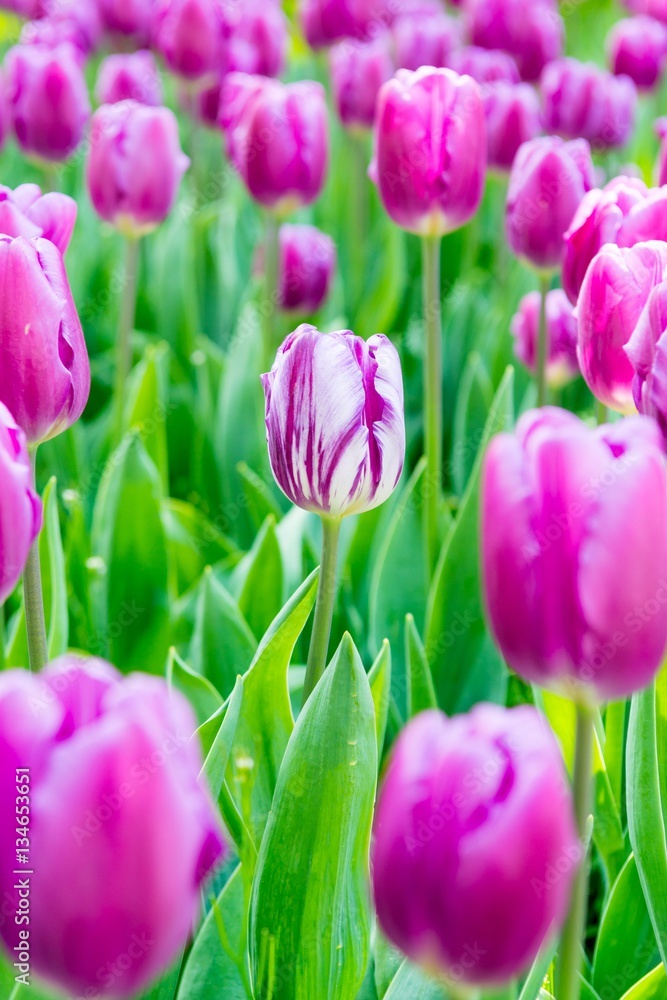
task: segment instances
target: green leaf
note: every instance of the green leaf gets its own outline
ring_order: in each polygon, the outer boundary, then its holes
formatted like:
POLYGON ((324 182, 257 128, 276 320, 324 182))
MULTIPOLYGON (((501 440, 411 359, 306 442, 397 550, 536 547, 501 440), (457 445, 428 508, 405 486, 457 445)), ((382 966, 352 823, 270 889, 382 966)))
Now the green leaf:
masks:
POLYGON ((271 489, 263 479, 259 476, 244 462, 240 462, 237 467, 237 472, 241 478, 245 495, 246 506, 251 516, 257 531, 269 516, 273 516, 277 522, 281 519, 282 512, 271 489))
POLYGON ((170 648, 167 664, 167 679, 169 683, 186 697, 194 709, 198 722, 200 726, 221 708, 223 700, 218 692, 208 680, 200 674, 191 670, 174 649, 170 648))
POLYGON ((406 659, 408 670, 408 718, 412 718, 420 712, 428 709, 438 707, 430 668, 424 647, 418 632, 412 614, 407 614, 405 621, 405 639, 406 659))
POLYGON ((169 549, 170 557, 176 576, 176 593, 181 594, 198 581, 207 566, 211 566, 233 557, 241 557, 237 545, 224 535, 194 506, 183 501, 166 498, 162 504, 162 518, 169 549))
POLYGON ((163 492, 167 494, 169 487, 169 479, 166 423, 169 410, 168 404, 169 348, 166 342, 147 346, 144 357, 132 374, 129 396, 126 402, 124 414, 124 430, 136 430, 149 456, 160 474, 163 492))
POLYGON ((476 456, 476 448, 470 442, 480 442, 483 437, 485 422, 493 401, 493 386, 485 365, 479 353, 473 350, 468 357, 459 386, 453 425, 453 439, 451 463, 452 478, 457 496, 462 495, 471 474, 476 456))
POLYGON ((178 959, 166 973, 161 978, 142 994, 139 1000, 171 1000, 175 997, 183 961, 183 957, 181 954, 178 959))
POLYGON ((272 514, 266 520, 256 538, 250 551, 235 569, 230 580, 230 588, 237 598, 239 608, 255 636, 263 636, 283 604, 283 572, 281 552, 276 533, 276 521, 272 514))
POLYGON ((374 966, 375 984, 378 997, 382 1000, 404 961, 404 956, 399 950, 395 948, 376 926, 373 937, 374 966))
POLYGON ((298 720, 284 758, 256 870, 251 907, 251 960, 256 1000, 354 1000, 366 972, 369 951, 370 905, 368 890, 368 859, 377 770, 375 715, 366 673, 350 637, 346 636, 298 720))
POLYGON ((234 687, 237 677, 245 673, 255 654, 257 643, 236 601, 223 585, 217 579, 211 569, 207 568, 202 578, 197 608, 195 628, 190 649, 190 661, 195 671, 207 677, 224 698, 228 697, 234 687))
POLYGON ((211 748, 206 757, 202 770, 202 774, 205 778, 213 798, 217 800, 224 780, 227 767, 239 718, 243 695, 243 678, 238 676, 236 684, 227 704, 224 718, 211 748))
POLYGON ((405 960, 402 964, 384 996, 384 1000, 430 1000, 443 1000, 446 996, 443 985, 427 978, 416 966, 405 960))
POLYGON ((554 957, 559 939, 555 936, 552 941, 544 944, 529 971, 519 995, 519 1000, 536 1000, 541 994, 541 988, 554 957))
POLYGON ((667 995, 667 976, 664 965, 661 963, 642 979, 638 982, 622 996, 621 1000, 663 1000, 667 995))
POLYGON ((385 737, 391 693, 391 675, 392 667, 391 648, 389 642, 385 641, 369 673, 368 678, 375 709, 376 729, 378 756, 381 755, 385 737))

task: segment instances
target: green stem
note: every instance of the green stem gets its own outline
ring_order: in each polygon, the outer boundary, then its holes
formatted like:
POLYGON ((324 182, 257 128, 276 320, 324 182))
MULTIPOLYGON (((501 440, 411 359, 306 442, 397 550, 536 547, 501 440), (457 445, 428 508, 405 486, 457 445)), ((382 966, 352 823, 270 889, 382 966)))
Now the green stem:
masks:
POLYGON ((122 297, 116 348, 117 352, 114 395, 114 443, 119 443, 122 437, 123 412, 127 391, 127 383, 132 367, 132 332, 134 327, 136 308, 138 281, 139 255, 139 239, 126 236, 122 297))
POLYGON ((351 179, 352 195, 350 202, 352 213, 349 230, 351 242, 350 251, 350 265, 351 269, 350 282, 351 291, 350 314, 354 316, 359 307, 365 283, 366 257, 366 249, 368 233, 368 181, 367 172, 368 160, 366 136, 359 132, 351 132, 349 136, 350 151, 352 162, 352 174, 351 179))
POLYGON ((601 425, 606 423, 608 418, 608 413, 606 405, 598 399, 595 399, 595 413, 597 424, 601 425))
MULTIPOLYGON (((575 878, 568 916, 561 937, 557 981, 557 995, 560 1000, 579 1000, 581 985, 580 977, 583 941, 586 927, 589 869, 588 854, 581 861, 575 878)), ((583 849, 585 843, 586 827, 592 806, 592 768, 594 733, 593 714, 586 706, 576 705, 576 735, 574 769, 573 773, 574 803, 578 835, 583 849)))
POLYGON ((425 452, 427 461, 425 484, 425 531, 427 564, 430 577, 436 567, 439 551, 438 517, 442 485, 442 325, 440 279, 440 237, 424 237, 422 243, 423 296, 426 342, 426 350, 423 375, 425 452))
POLYGON ((304 705, 323 674, 327 664, 327 657, 332 624, 336 590, 338 544, 342 519, 322 517, 322 554, 313 628, 304 683, 302 705, 304 705))
POLYGON ((548 363, 549 351, 549 334, 547 322, 547 297, 550 285, 550 275, 542 273, 540 277, 540 310, 537 351, 536 366, 537 394, 537 407, 546 405, 547 397, 546 372, 548 363))
POLYGON ((263 361, 265 371, 269 371, 273 363, 275 352, 277 348, 275 341, 275 323, 277 308, 277 295, 279 279, 279 222, 273 214, 267 212, 265 225, 264 270, 264 299, 262 306, 263 361))
MULTIPOLYGON (((34 672, 40 672, 46 664, 48 659, 48 652, 44 611, 40 562, 39 545, 39 535, 32 544, 23 575, 25 615, 30 669, 34 672)), ((36 447, 30 449, 33 477, 36 484, 36 447)))

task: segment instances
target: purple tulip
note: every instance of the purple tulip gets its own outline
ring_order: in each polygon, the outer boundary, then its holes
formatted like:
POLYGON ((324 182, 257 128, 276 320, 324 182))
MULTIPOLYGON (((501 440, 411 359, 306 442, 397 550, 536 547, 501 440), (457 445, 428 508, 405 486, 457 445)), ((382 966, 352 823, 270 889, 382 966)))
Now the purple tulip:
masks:
POLYGON ((610 31, 607 40, 607 48, 610 66, 613 74, 630 76, 638 88, 650 90, 656 86, 663 74, 667 55, 667 26, 651 17, 639 16, 617 22, 610 31))
POLYGON ((103 106, 96 111, 92 120, 90 152, 87 167, 87 183, 92 202, 100 217, 128 235, 137 237, 150 232, 166 219, 173 208, 181 180, 189 165, 189 160, 181 150, 177 121, 172 111, 164 107, 152 108, 134 101, 125 101, 117 104, 103 106))
POLYGON ((591 63, 583 63, 570 57, 551 62, 545 69, 540 82, 543 98, 545 127, 549 132, 569 138, 585 138, 598 150, 624 146, 634 131, 637 105, 637 93, 635 85, 628 76, 617 77, 591 63))
POLYGON ((267 438, 272 471, 280 488, 293 503, 302 508, 326 516, 340 517, 364 512, 382 504, 390 496, 400 479, 405 457, 405 435, 402 374, 398 353, 386 336, 378 334, 365 341, 348 331, 323 335, 310 325, 302 325, 282 343, 270 374, 261 376, 265 394, 267 438))
POLYGON ((16 586, 25 566, 31 546, 40 531, 42 513, 41 502, 34 490, 33 476, 25 436, 4 404, 0 403, 0 490, 3 499, 0 505, 0 606, 4 603, 16 586))
POLYGON ((521 145, 539 135, 541 131, 541 116, 539 100, 534 89, 528 84, 515 85, 506 83, 499 83, 486 86, 483 94, 486 125, 488 158, 489 166, 504 171, 510 169, 521 145))
MULTIPOLYGON (((562 289, 554 289, 547 294, 546 306, 548 354, 546 372, 546 382, 551 388, 560 389, 580 374, 577 356, 577 323, 573 307, 562 289)), ((521 300, 518 311, 512 319, 511 329, 515 342, 515 355, 534 374, 536 369, 538 334, 541 303, 541 293, 536 291, 528 294, 521 300)))
POLYGON ((336 248, 331 238, 313 226, 284 224, 280 229, 279 304, 284 311, 305 314, 309 314, 318 310, 327 298, 336 268, 336 248))
POLYGON ((112 54, 101 63, 98 73, 95 93, 98 104, 114 104, 126 100, 133 100, 149 106, 160 106, 162 102, 162 84, 159 70, 151 52, 146 49, 126 54, 112 54))
POLYGON ((520 75, 516 61, 510 54, 497 50, 490 50, 474 46, 467 46, 451 55, 450 67, 461 75, 469 75, 481 85, 503 82, 514 84, 520 82, 520 75))
POLYGON ((593 430, 569 412, 553 408, 525 413, 513 434, 501 434, 492 441, 485 462, 482 508, 483 577, 489 619, 498 644, 509 665, 527 681, 590 700, 605 701, 625 698, 649 684, 660 667, 667 642, 667 482, 662 437, 655 421, 639 416, 593 430))
POLYGON ((223 29, 221 13, 216 0, 157 0, 153 17, 153 42, 171 71, 185 80, 211 82, 217 75, 222 65, 222 47, 223 29))
POLYGON ((510 709, 483 703, 468 714, 448 718, 438 710, 425 711, 410 722, 396 743, 380 793, 375 820, 372 853, 372 879, 379 922, 384 934, 412 960, 439 971, 456 986, 501 986, 526 969, 549 934, 564 922, 572 881, 583 855, 576 833, 571 797, 567 784, 560 751, 545 719, 531 705, 510 709))
POLYGON ((0 285, 4 290, 0 305, 0 397, 24 432, 30 445, 41 443, 64 431, 79 419, 87 403, 90 387, 90 368, 84 336, 70 289, 61 253, 48 239, 0 236, 0 285))
MULTIPOLYGON (((198 781, 201 759, 197 742, 191 739, 197 723, 185 698, 160 679, 138 674, 123 679, 108 663, 66 656, 51 664, 39 677, 15 669, 0 675, 0 802, 6 815, 16 808, 16 768, 30 768, 30 858, 34 866, 30 881, 30 963, 35 973, 72 996, 125 997, 136 996, 180 954, 200 910, 200 887, 226 850, 220 824, 209 797, 198 781)), ((6 827, 0 842, 0 880, 5 900, 17 905, 15 893, 16 834, 6 827)), ((13 920, 6 920, 0 930, 8 949, 15 948, 19 929, 13 920)))
POLYGON ((506 210, 506 230, 508 242, 516 255, 526 258, 534 267, 545 270, 558 268, 562 261, 564 245, 563 238, 585 193, 593 187, 594 171, 588 144, 582 139, 567 144, 561 138, 549 136, 532 140, 522 146, 515 157, 510 177, 506 210))
POLYGON ((90 0, 44 0, 39 11, 40 19, 32 21, 25 25, 21 34, 21 42, 36 44, 45 44, 52 48, 63 42, 68 42, 74 46, 85 56, 95 50, 100 42, 102 34, 102 23, 98 3, 90 0))
POLYGON ((631 338, 652 289, 667 277, 667 243, 653 241, 622 249, 607 244, 594 258, 587 271, 580 291, 577 308, 579 327, 578 355, 582 374, 595 397, 609 407, 625 414, 635 410, 632 386, 635 371, 624 349, 631 338))
POLYGON ((662 431, 663 435, 667 435, 667 386, 663 370, 667 360, 667 282, 663 281, 651 291, 631 338, 624 348, 635 372, 633 384, 633 398, 638 411, 656 419, 662 431))
POLYGON ((564 27, 555 0, 538 0, 528 3, 523 0, 468 0, 465 9, 471 39, 474 44, 489 49, 499 49, 510 53, 516 60, 523 80, 533 82, 538 79, 544 67, 563 53, 564 27))
POLYGON ((353 38, 360 42, 370 40, 379 30, 391 26, 398 5, 390 0, 300 0, 300 18, 305 37, 311 47, 315 49, 325 47, 343 38, 353 38))
POLYGON ((288 42, 288 23, 280 2, 276 0, 246 0, 241 4, 234 0, 223 0, 222 9, 223 46, 222 73, 240 72, 271 77, 280 75, 284 67, 288 42))
POLYGON ((391 46, 391 37, 388 32, 384 32, 372 41, 364 43, 343 40, 330 49, 330 63, 332 87, 335 106, 343 125, 353 129, 369 129, 373 125, 378 95, 382 85, 393 76, 394 68, 391 46))
POLYGON ((223 82, 222 77, 211 86, 194 91, 185 85, 179 89, 179 99, 181 105, 189 116, 206 127, 218 130, 219 126, 220 108, 223 82))
POLYGON ((226 133, 228 155, 252 197, 263 205, 281 214, 314 201, 322 190, 328 166, 327 112, 324 88, 318 83, 307 81, 285 84, 272 79, 235 73, 228 75, 223 84, 221 107, 221 122, 226 133))
POLYGON ((70 242, 77 216, 77 203, 67 195, 54 192, 43 195, 39 187, 33 184, 22 184, 14 190, 0 185, 0 233, 11 237, 24 236, 28 238, 43 237, 56 245, 63 256, 70 242))
POLYGON ((136 44, 145 46, 150 40, 152 20, 155 0, 96 0, 100 10, 104 25, 110 33, 133 38, 136 44))
POLYGON ((480 204, 486 174, 486 135, 482 97, 478 85, 469 77, 461 77, 449 70, 424 67, 415 72, 400 69, 394 78, 382 87, 378 101, 374 159, 369 174, 377 185, 386 211, 398 226, 421 235, 443 235, 459 228, 471 219, 480 204))
POLYGON ((42 46, 18 45, 8 52, 5 64, 7 73, 9 106, 14 129, 19 144, 25 153, 50 161, 61 161, 67 159, 79 145, 90 114, 90 105, 85 78, 72 46, 62 45, 52 50, 42 46))
POLYGON ((460 47, 462 39, 461 25, 459 21, 447 15, 439 4, 425 4, 413 11, 409 10, 395 19, 392 26, 392 31, 396 53, 396 67, 414 71, 423 66, 442 67, 450 66, 452 54, 460 47))
POLYGON ((649 16, 658 20, 664 23, 667 22, 667 0, 624 0, 624 4, 632 13, 649 16))

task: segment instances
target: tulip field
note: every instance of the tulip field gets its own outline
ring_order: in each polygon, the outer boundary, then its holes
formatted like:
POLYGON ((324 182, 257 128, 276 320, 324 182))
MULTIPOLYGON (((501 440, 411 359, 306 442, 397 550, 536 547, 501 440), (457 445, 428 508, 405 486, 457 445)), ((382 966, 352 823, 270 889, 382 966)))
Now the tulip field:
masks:
POLYGON ((4 0, 0 15, 0 1000, 667 1000, 667 0, 8 0, 4 0))

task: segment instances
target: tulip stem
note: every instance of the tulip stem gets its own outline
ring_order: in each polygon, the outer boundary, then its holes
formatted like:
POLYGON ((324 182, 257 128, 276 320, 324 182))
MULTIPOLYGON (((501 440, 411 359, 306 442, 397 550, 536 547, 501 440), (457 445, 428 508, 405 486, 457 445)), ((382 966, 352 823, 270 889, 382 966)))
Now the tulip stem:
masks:
MULTIPOLYGON (((579 1000, 581 988, 580 974, 582 959, 582 948, 586 925, 589 870, 588 853, 582 858, 573 887, 569 912, 561 938, 557 976, 557 995, 560 1000, 579 1000)), ((592 771, 594 736, 594 726, 593 713, 586 706, 578 704, 576 708, 576 736, 573 778, 575 814, 578 834, 583 851, 586 845, 586 829, 592 806, 592 771)))
MULTIPOLYGON (((34 672, 40 672, 46 664, 48 659, 48 651, 44 611, 39 546, 40 539, 39 534, 32 544, 24 571, 23 578, 24 600, 26 627, 30 669, 34 672)), ((33 475, 33 480, 36 485, 36 447, 32 447, 30 452, 33 475)))
POLYGON ((270 371, 277 346, 275 342, 275 319, 277 307, 277 294, 279 279, 279 226, 278 221, 272 213, 267 213, 265 229, 264 266, 264 301, 261 307, 263 340, 263 356, 264 371, 270 371))
POLYGON ((322 554, 314 620, 303 691, 302 708, 323 674, 327 664, 327 658, 333 615, 336 592, 338 547, 341 524, 341 518, 322 518, 322 554))
POLYGON ((543 407, 547 401, 546 373, 549 353, 549 334, 547 322, 547 298, 550 286, 550 275, 543 273, 540 277, 540 308, 536 367, 537 391, 537 407, 543 407))
POLYGON ((135 321, 138 281, 139 255, 139 239, 126 236, 122 295, 117 344, 117 353, 114 396, 114 438, 116 445, 122 438, 123 413, 127 390, 127 383, 132 367, 132 333, 135 321))
POLYGON ((608 418, 608 414, 606 405, 602 402, 596 398, 595 403, 595 412, 596 420, 598 425, 602 425, 606 423, 608 418))
POLYGON ((349 230, 351 242, 350 250, 351 288, 350 313, 354 316, 359 308, 365 281, 366 259, 366 249, 368 233, 368 180, 367 176, 368 158, 365 135, 352 132, 349 136, 352 161, 352 175, 351 180, 352 190, 351 207, 353 213, 349 230))
POLYGON ((425 530, 427 565, 430 578, 435 568, 439 553, 439 510, 442 487, 442 316, 440 278, 440 259, 441 237, 424 237, 422 241, 423 302, 426 341, 426 350, 423 368, 424 422, 425 451, 427 463, 424 491, 425 497, 425 530))

